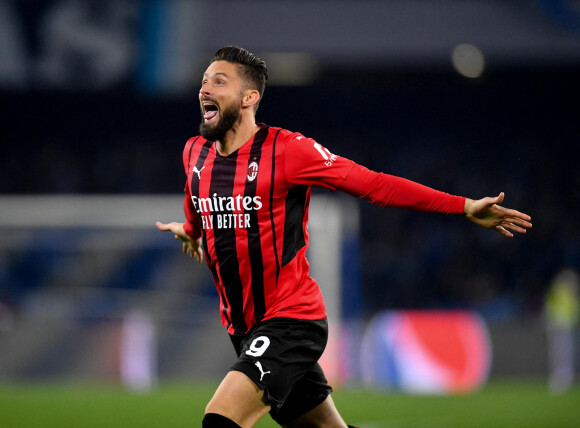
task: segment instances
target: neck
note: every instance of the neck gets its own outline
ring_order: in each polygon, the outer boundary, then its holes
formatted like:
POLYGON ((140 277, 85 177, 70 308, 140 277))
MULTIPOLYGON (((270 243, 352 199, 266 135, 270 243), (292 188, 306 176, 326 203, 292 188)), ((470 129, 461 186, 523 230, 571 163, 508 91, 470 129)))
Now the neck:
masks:
POLYGON ((216 146, 220 155, 227 156, 237 150, 242 146, 260 129, 253 118, 250 120, 244 120, 242 116, 239 121, 227 132, 225 137, 221 140, 216 142, 216 146))

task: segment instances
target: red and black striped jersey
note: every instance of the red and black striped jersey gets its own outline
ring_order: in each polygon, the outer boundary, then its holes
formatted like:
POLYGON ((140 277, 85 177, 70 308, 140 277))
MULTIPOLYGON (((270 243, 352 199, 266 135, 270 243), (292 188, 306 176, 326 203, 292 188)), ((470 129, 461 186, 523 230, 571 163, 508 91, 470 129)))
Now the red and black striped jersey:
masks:
POLYGON ((186 216, 185 231, 195 239, 203 234, 204 254, 219 294, 222 323, 230 334, 244 334, 258 321, 278 317, 318 320, 326 317, 323 299, 317 283, 310 275, 306 253, 309 238, 307 225, 311 186, 318 186, 334 190, 338 189, 380 205, 458 214, 463 213, 465 198, 449 195, 401 178, 371 171, 346 158, 334 155, 315 141, 300 134, 261 124, 260 129, 248 142, 227 157, 217 152, 215 143, 198 136, 188 140, 183 153, 184 166, 187 176, 184 206, 186 216))

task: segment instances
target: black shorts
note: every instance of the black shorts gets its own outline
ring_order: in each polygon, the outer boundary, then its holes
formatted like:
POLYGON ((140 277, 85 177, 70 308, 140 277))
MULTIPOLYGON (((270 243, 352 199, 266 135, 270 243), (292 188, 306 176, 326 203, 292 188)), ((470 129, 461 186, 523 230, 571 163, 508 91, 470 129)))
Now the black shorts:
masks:
POLYGON ((318 362, 326 346, 328 335, 327 319, 314 321, 283 318, 275 318, 257 324, 244 336, 230 336, 239 359, 230 369, 246 374, 261 389, 265 391, 265 396, 271 406, 271 415, 274 420, 282 425, 296 419, 322 403, 332 391, 318 362))

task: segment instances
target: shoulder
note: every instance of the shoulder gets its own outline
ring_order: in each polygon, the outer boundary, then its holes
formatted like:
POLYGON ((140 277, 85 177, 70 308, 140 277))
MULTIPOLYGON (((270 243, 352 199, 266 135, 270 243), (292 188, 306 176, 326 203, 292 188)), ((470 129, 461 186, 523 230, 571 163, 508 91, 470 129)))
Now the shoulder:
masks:
POLYGON ((275 135, 275 140, 277 145, 285 147, 298 147, 303 146, 306 141, 313 142, 315 141, 310 138, 306 137, 301 133, 292 131, 287 129, 274 127, 270 127, 270 135, 275 135))
POLYGON ((194 136, 196 137, 191 137, 186 143, 184 147, 183 152, 184 160, 186 156, 187 157, 191 156, 191 153, 195 151, 200 151, 203 146, 208 142, 207 140, 200 136, 194 136))
POLYGON ((278 133, 278 139, 279 141, 290 142, 298 142, 301 140, 306 138, 303 134, 285 129, 272 127, 271 129, 276 132, 278 133))
POLYGON ((184 147, 182 155, 184 166, 188 166, 191 160, 192 156, 196 157, 195 156, 202 152, 203 147, 207 144, 207 140, 200 136, 196 136, 189 139, 186 143, 184 147))
POLYGON ((189 138, 185 144, 185 149, 187 149, 192 147, 195 145, 201 144, 201 145, 205 144, 206 140, 202 137, 198 135, 199 136, 196 136, 189 138))

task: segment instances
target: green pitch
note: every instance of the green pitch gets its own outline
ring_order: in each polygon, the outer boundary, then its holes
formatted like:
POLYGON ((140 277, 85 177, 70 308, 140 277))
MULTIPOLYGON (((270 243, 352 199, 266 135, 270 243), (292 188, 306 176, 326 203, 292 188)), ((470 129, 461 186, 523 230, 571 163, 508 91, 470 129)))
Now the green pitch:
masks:
MULTIPOLYGON (((580 385, 562 396, 552 396, 548 394, 544 383, 540 381, 494 381, 477 393, 459 396, 411 396, 346 389, 339 390, 333 394, 337 406, 348 423, 368 428, 463 427, 536 427, 541 428, 580 427, 580 385)), ((0 385, 0 428, 26 428, 151 427, 198 427, 206 404, 216 386, 212 384, 180 385, 162 385, 153 392, 145 394, 130 393, 117 386, 44 384, 32 386, 12 385, 0 385)), ((278 426, 267 416, 257 427, 264 428, 278 426)))

